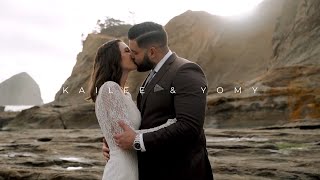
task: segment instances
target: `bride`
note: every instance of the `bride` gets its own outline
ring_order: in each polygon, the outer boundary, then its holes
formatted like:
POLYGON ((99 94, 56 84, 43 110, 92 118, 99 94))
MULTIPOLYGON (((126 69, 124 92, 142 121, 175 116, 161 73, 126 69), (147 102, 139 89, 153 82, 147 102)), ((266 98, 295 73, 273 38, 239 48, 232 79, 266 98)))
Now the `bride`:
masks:
POLYGON ((120 133, 123 131, 117 122, 123 121, 138 133, 151 132, 170 125, 176 122, 176 119, 170 119, 163 125, 150 129, 142 130, 138 130, 141 122, 141 115, 129 92, 124 91, 124 88, 129 72, 138 69, 131 56, 131 51, 127 45, 120 40, 111 40, 101 46, 97 51, 93 67, 91 78, 90 95, 87 99, 92 99, 95 104, 95 112, 104 137, 110 149, 110 158, 104 169, 103 180, 138 180, 138 163, 136 151, 132 150, 123 150, 118 147, 113 139, 113 135, 120 133))

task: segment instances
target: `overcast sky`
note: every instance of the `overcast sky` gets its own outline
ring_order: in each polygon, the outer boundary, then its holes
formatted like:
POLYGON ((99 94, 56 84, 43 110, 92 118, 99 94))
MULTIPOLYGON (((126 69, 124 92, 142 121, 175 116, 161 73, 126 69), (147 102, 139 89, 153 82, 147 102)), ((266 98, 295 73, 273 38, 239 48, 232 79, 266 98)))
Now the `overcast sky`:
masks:
POLYGON ((0 20, 1 24, 0 33, 0 82, 1 82, 20 72, 26 72, 33 77, 40 87, 43 99, 45 103, 54 100, 54 96, 66 79, 70 76, 72 69, 76 62, 76 54, 81 51, 81 35, 86 34, 92 31, 98 19, 107 16, 122 20, 131 23, 137 23, 145 21, 153 21, 164 25, 172 18, 188 10, 202 10, 213 14, 222 15, 237 15, 247 11, 257 5, 262 0, 192 0, 186 1, 180 0, 162 1, 158 3, 146 0, 136 1, 80 0, 76 1, 60 0, 0 0, 0 20))

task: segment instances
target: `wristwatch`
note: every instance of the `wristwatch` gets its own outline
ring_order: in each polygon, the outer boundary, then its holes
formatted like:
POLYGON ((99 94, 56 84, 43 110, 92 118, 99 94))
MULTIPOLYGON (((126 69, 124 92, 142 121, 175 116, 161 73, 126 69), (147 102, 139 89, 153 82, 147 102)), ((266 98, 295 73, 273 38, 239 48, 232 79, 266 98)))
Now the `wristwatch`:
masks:
POLYGON ((140 151, 141 149, 140 138, 140 134, 137 134, 133 143, 133 147, 136 151, 140 151))

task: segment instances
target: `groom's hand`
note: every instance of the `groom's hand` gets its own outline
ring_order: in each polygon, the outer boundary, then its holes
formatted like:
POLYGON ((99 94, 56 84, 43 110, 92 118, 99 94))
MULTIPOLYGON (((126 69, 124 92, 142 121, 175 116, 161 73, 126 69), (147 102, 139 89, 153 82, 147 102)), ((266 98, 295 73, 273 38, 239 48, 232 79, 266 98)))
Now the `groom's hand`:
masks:
POLYGON ((136 136, 136 132, 132 129, 125 123, 123 121, 119 121, 118 123, 119 125, 124 131, 123 133, 114 135, 114 138, 117 145, 122 149, 127 149, 125 150, 133 149, 133 143, 136 136))
POLYGON ((103 140, 103 145, 102 149, 103 155, 106 161, 108 161, 110 158, 110 153, 109 155, 110 151, 108 145, 104 137, 103 140))

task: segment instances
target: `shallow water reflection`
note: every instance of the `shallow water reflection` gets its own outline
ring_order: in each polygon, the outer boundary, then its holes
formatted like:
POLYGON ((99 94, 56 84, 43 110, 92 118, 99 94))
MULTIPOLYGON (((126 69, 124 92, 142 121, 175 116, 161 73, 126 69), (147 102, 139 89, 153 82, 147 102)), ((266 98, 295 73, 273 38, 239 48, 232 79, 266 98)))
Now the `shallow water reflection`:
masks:
POLYGON ((242 142, 240 141, 247 142, 245 141, 254 142, 265 142, 269 140, 266 138, 262 138, 252 137, 248 138, 244 137, 238 138, 232 138, 216 137, 207 137, 207 142, 242 142))
POLYGON ((68 167, 65 169, 70 170, 79 170, 84 168, 82 167, 78 166, 80 167, 68 167))

